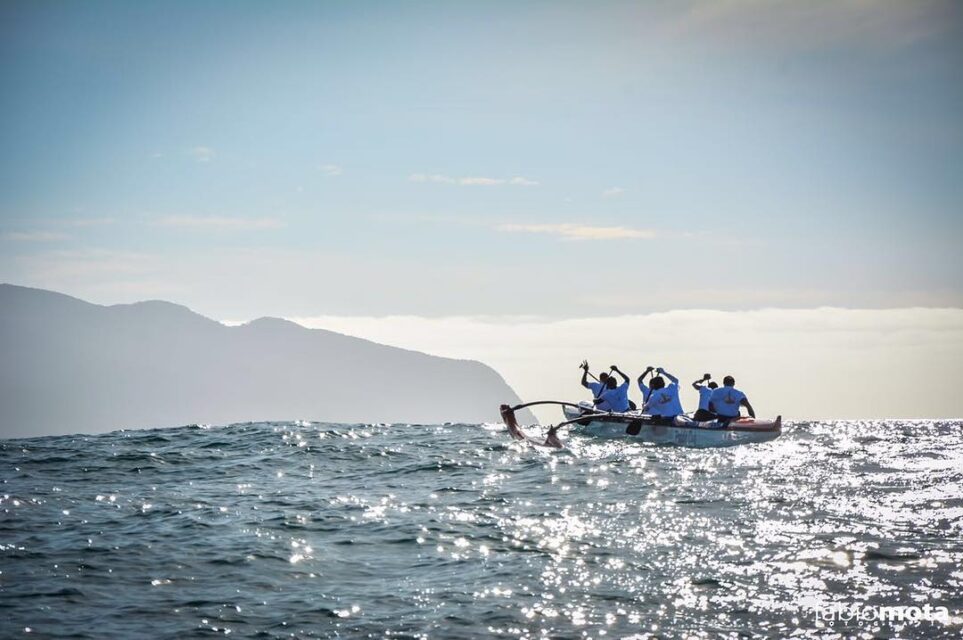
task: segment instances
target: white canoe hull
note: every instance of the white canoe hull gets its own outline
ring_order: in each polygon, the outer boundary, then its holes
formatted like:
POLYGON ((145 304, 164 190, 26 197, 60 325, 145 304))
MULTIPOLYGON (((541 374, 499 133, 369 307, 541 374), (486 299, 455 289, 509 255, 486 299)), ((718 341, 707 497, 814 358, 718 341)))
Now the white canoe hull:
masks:
MULTIPOLYGON (((724 425, 718 422, 696 422, 685 416, 679 416, 670 424, 653 424, 651 417, 638 412, 626 412, 587 416, 573 427, 573 432, 592 437, 628 439, 641 442, 699 448, 723 447, 771 441, 781 436, 781 416, 773 420, 760 420, 749 418, 733 420, 724 425), (638 429, 638 434, 626 432, 638 429)), ((563 407, 567 420, 577 420, 581 414, 575 408, 563 407)))

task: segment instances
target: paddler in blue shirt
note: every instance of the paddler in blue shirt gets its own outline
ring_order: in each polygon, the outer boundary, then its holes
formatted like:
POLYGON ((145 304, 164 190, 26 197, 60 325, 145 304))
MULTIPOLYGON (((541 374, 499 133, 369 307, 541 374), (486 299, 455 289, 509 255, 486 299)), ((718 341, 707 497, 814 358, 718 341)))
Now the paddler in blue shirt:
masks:
POLYGON ((725 376, 722 387, 718 388, 713 391, 710 399, 714 410, 720 418, 732 419, 740 417, 740 407, 746 407, 750 417, 755 418, 755 413, 745 394, 734 386, 735 382, 733 376, 725 376))
POLYGON ((605 382, 606 388, 602 391, 601 395, 595 402, 598 409, 616 412, 624 412, 630 410, 630 402, 628 397, 630 379, 613 364, 610 368, 613 373, 620 375, 624 381, 619 385, 614 375, 609 375, 605 382))
POLYGON ((678 379, 660 367, 654 370, 659 375, 654 376, 647 387, 644 381, 645 376, 653 371, 651 365, 638 379, 638 384, 645 400, 643 412, 649 415, 658 417, 667 421, 683 413, 679 395, 678 379), (670 380, 670 384, 666 385, 663 375, 670 380))
POLYGON ((604 406, 598 402, 603 391, 607 388, 606 385, 609 375, 605 372, 601 372, 596 382, 588 382, 589 370, 589 366, 587 360, 583 360, 580 366, 583 370, 581 385, 590 390, 593 394, 593 404, 600 410, 607 411, 612 410, 608 406, 604 406))
POLYGON ((692 418, 697 421, 708 421, 713 420, 717 417, 712 407, 711 399, 712 391, 718 387, 716 382, 710 381, 711 375, 707 372, 703 377, 693 382, 692 387, 699 393, 699 406, 692 418))

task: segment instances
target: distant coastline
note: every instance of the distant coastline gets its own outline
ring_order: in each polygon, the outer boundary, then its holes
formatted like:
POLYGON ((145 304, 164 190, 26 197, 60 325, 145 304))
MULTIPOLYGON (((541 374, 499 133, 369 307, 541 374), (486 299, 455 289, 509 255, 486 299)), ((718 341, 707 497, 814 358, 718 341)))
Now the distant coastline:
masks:
POLYGON ((96 305, 53 291, 2 284, 0 288, 0 349, 4 354, 0 368, 0 437, 11 437, 102 432, 125 428, 164 427, 192 424, 221 424, 290 418, 347 423, 477 423, 498 421, 497 405, 519 398, 496 371, 481 362, 438 357, 300 325, 276 318, 263 318, 232 328, 170 302, 154 301, 108 306, 96 305))

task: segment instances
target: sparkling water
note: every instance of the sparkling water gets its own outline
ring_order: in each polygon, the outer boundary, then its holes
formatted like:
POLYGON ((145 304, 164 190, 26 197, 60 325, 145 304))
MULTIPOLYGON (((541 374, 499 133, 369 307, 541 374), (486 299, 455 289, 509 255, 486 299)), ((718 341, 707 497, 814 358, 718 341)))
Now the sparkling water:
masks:
POLYGON ((0 441, 0 636, 162 638, 226 635, 267 638, 360 637, 783 637, 961 637, 963 591, 963 421, 864 421, 787 424, 777 441, 722 449, 697 450, 567 435, 567 448, 557 452, 514 442, 496 425, 342 425, 318 423, 259 423, 0 441), (831 620, 819 614, 831 607, 927 606, 949 610, 944 620, 831 620))

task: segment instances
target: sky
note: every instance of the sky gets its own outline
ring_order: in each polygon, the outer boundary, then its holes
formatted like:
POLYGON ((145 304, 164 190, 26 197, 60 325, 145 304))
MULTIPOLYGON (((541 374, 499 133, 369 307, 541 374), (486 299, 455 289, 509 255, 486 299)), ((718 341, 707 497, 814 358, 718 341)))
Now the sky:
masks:
MULTIPOLYGON (((577 319, 661 318, 671 311, 963 308, 963 5, 950 1, 761 2, 760 0, 597 2, 8 2, 0 3, 0 281, 49 288, 101 303, 170 299, 225 322, 270 316, 323 319, 402 342, 424 342, 416 330, 396 337, 399 325, 465 334, 463 344, 425 346, 445 355, 464 352, 472 333, 458 333, 473 317, 498 327, 518 325, 520 317, 551 326, 577 319)), ((532 370, 502 371, 517 386, 542 391, 532 370)), ((530 359, 550 368, 563 358, 562 352, 530 359)))

